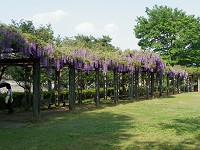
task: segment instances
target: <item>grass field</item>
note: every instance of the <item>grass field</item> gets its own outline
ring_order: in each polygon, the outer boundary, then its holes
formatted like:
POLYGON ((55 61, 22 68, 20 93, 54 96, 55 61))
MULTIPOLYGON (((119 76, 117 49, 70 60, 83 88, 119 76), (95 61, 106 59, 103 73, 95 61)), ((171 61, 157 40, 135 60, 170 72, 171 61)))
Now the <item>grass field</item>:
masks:
POLYGON ((76 110, 72 112, 67 111, 63 114, 58 114, 36 123, 30 123, 23 127, 17 128, 0 128, 0 149, 4 150, 69 150, 124 150, 122 149, 133 150, 145 149, 153 150, 179 150, 183 149, 187 150, 200 149, 200 93, 194 92, 196 93, 190 93, 175 95, 168 98, 162 98, 129 103, 119 104, 118 106, 106 107, 97 109, 85 110, 76 110))

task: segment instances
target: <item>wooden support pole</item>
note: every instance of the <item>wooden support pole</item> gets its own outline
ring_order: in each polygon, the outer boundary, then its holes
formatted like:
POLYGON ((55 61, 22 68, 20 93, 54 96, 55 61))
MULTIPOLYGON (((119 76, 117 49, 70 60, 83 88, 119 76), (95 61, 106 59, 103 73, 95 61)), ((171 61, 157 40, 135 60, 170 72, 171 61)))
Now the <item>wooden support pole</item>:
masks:
POLYGON ((74 110, 75 108, 75 69, 73 65, 70 65, 69 68, 69 110, 74 110))
POLYGON ((103 84, 104 82, 103 90, 104 100, 107 100, 107 90, 108 92, 107 83, 107 74, 105 74, 107 73, 103 74, 103 84))
POLYGON ((198 92, 200 92, 200 73, 198 76, 198 92))
POLYGON ((194 75, 192 73, 191 78, 191 92, 194 92, 194 75))
POLYGON ((150 79, 150 74, 148 70, 146 73, 147 74, 146 79, 146 98, 149 99, 149 93, 150 79))
POLYGON ((163 92, 162 94, 163 90, 163 76, 162 71, 159 75, 159 96, 162 96, 163 92))
POLYGON ((95 71, 95 99, 96 107, 99 107, 100 105, 100 88, 99 75, 99 68, 96 68, 95 71))
POLYGON ((78 93, 78 103, 81 104, 82 102, 82 87, 83 89, 82 82, 82 70, 78 70, 78 89, 77 87, 78 93))
POLYGON ((60 71, 55 70, 55 105, 59 106, 60 102, 59 103, 60 91, 60 71))
POLYGON ((183 92, 186 92, 186 78, 184 76, 183 81, 183 92))
POLYGON ((155 84, 156 91, 154 92, 156 92, 156 96, 160 95, 159 94, 159 84, 158 86, 159 82, 159 73, 156 73, 156 77, 155 84))
POLYGON ((129 72, 129 97, 130 101, 133 101, 134 94, 133 83, 134 77, 133 79, 133 74, 129 72))
POLYGON ((169 74, 167 74, 167 96, 169 96, 169 74))
POLYGON ((139 98, 139 74, 136 70, 135 75, 135 99, 138 100, 139 98))
POLYGON ((189 87, 189 75, 186 80, 186 84, 187 92, 190 92, 189 87))
POLYGON ((180 76, 177 76, 177 93, 180 94, 180 76))
POLYGON ((33 117, 37 120, 41 119, 40 118, 40 105, 41 93, 40 78, 40 74, 41 70, 40 65, 40 60, 41 59, 37 58, 34 60, 33 67, 33 117))
POLYGON ((175 75, 172 79, 173 89, 173 94, 175 94, 175 75))
POLYGON ((114 71, 114 104, 118 104, 119 94, 119 90, 118 77, 118 73, 116 69, 114 71))
POLYGON ((141 72, 141 91, 140 92, 142 93, 140 93, 142 97, 144 95, 145 89, 145 72, 141 72))
POLYGON ((154 98, 154 72, 151 72, 151 98, 154 98))

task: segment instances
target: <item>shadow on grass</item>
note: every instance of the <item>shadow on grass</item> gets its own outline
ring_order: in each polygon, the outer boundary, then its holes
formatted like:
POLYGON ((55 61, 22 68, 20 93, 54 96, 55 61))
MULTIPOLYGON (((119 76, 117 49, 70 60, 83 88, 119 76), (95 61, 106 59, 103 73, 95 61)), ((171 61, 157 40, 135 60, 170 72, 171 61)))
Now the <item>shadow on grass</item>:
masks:
POLYGON ((176 119, 174 119, 172 123, 166 124, 161 124, 161 127, 164 129, 171 129, 175 130, 177 135, 181 135, 187 133, 197 133, 199 138, 200 136, 200 116, 196 117, 186 118, 180 119, 182 118, 178 119, 180 118, 176 119))
POLYGON ((187 149, 186 147, 190 146, 192 147, 188 149, 200 149, 200 116, 196 117, 186 118, 180 118, 172 120, 172 122, 163 124, 160 124, 162 130, 173 130, 175 131, 177 136, 184 137, 184 135, 191 135, 191 138, 184 139, 184 140, 178 143, 174 144, 168 142, 162 143, 146 143, 148 148, 149 145, 149 147, 153 146, 154 147, 158 147, 162 149, 170 149, 174 150, 179 149, 187 149))
POLYGON ((51 149, 68 150, 86 150, 95 149, 110 150, 122 149, 121 145, 123 142, 128 140, 136 135, 129 133, 128 129, 135 129, 134 118, 124 115, 116 114, 113 112, 102 112, 101 110, 93 111, 89 111, 75 110, 77 111, 58 113, 60 114, 50 116, 41 122, 31 124, 22 128, 15 129, 9 130, 5 130, 0 128, 0 137, 2 137, 2 140, 0 140, 0 149, 10 149, 8 150, 17 149, 38 149, 47 150, 51 149), (23 143, 19 142, 19 137, 24 137, 20 139, 24 142, 23 143))

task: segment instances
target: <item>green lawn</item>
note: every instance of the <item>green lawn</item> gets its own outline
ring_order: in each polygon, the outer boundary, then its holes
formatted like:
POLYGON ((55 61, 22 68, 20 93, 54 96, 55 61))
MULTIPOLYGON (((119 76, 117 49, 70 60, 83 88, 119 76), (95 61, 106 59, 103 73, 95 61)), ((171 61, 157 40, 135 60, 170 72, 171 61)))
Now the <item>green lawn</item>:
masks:
POLYGON ((95 150, 100 149, 104 150, 133 149, 137 150, 142 149, 150 149, 148 150, 156 149, 160 150, 163 149, 178 150, 183 149, 187 150, 200 149, 200 93, 194 92, 196 93, 189 93, 176 95, 169 98, 164 98, 128 103, 120 104, 117 106, 108 107, 92 110, 78 110, 71 112, 66 111, 66 114, 60 114, 43 121, 36 123, 31 123, 24 127, 16 128, 0 128, 0 149, 3 150, 55 150, 95 150))

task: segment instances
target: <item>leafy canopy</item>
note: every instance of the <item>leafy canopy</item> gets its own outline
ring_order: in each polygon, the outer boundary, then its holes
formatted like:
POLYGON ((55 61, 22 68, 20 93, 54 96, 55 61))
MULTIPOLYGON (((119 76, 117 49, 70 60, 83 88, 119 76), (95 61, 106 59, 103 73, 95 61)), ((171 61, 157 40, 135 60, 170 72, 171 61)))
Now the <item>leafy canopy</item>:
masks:
POLYGON ((199 43, 200 27, 200 19, 192 15, 188 15, 182 10, 175 9, 165 6, 160 6, 154 5, 153 9, 147 8, 146 9, 147 18, 141 16, 136 19, 137 24, 134 28, 135 35, 139 40, 138 44, 142 49, 147 50, 151 50, 160 54, 170 65, 178 64, 187 65, 183 61, 188 60, 187 62, 192 63, 192 58, 188 58, 188 55, 196 54, 200 56, 199 51, 194 52, 192 48, 199 43))

